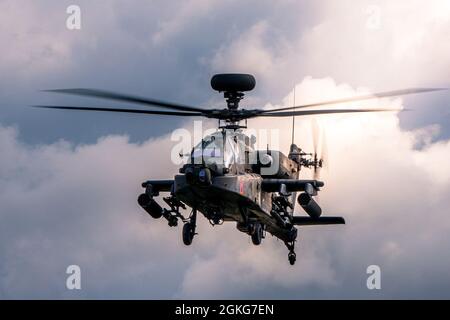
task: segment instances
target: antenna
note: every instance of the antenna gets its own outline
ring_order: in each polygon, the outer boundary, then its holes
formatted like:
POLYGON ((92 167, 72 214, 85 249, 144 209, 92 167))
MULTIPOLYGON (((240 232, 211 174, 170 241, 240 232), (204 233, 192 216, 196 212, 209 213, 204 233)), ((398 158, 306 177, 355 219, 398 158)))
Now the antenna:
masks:
MULTIPOLYGON (((294 144, 295 127, 295 115, 293 115, 292 120, 292 140, 291 144, 294 144)), ((295 100, 296 86, 294 86, 293 101, 293 112, 295 112, 295 100)))

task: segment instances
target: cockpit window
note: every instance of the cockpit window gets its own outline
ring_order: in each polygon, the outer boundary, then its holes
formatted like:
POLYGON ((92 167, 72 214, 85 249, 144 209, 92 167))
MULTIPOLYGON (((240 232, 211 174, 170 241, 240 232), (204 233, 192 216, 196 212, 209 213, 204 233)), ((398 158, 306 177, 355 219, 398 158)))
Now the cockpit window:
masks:
POLYGON ((246 160, 245 156, 246 154, 245 136, 244 134, 232 131, 225 131, 221 132, 217 132, 204 138, 192 151, 192 160, 194 164, 203 164, 218 172, 222 172, 224 168, 232 169, 240 167, 239 165, 244 165, 246 160))
POLYGON ((219 165, 223 164, 223 138, 221 132, 217 132, 212 135, 207 136, 196 146, 194 148, 192 152, 192 160, 194 164, 214 164, 219 165))

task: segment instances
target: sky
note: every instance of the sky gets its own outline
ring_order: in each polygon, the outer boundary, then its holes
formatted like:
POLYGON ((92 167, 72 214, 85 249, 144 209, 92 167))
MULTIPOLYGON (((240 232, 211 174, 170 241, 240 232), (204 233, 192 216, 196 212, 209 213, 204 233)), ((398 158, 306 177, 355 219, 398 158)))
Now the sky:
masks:
MULTIPOLYGON (((269 236, 256 248, 247 235, 237 231, 234 224, 212 227, 205 220, 199 221, 199 234, 190 248, 181 243, 181 228, 169 228, 164 221, 151 219, 136 203, 142 180, 171 178, 179 168, 170 161, 172 131, 178 128, 194 129, 191 120, 94 113, 74 113, 29 108, 34 104, 73 104, 85 106, 125 106, 104 101, 44 93, 43 89, 85 87, 113 90, 210 108, 225 106, 222 97, 210 89, 209 80, 214 73, 245 72, 255 74, 257 85, 241 104, 246 108, 266 108, 292 104, 294 86, 297 104, 410 87, 450 87, 450 4, 447 0, 421 1, 291 1, 213 1, 199 0, 177 1, 57 1, 1 0, 0 5, 0 205, 0 299, 23 298, 92 299, 103 298, 271 298, 275 299, 356 298, 450 298, 450 250, 449 231, 450 152, 449 91, 344 105, 350 107, 395 107, 409 110, 395 113, 315 117, 321 128, 326 129, 330 163, 322 175, 325 185, 319 199, 326 215, 344 215, 347 225, 301 228, 295 267, 288 265, 285 244, 269 236), (66 268, 73 263, 81 266, 83 290, 66 290, 66 268), (381 290, 366 289, 366 267, 374 264, 381 267, 381 290), (81 30, 66 29, 67 7, 73 3, 81 7, 81 30)), ((252 129, 281 129, 281 150, 288 151, 291 119, 285 120, 251 120, 252 129)), ((311 118, 296 118, 296 142, 311 149, 311 118)), ((205 122, 205 127, 213 127, 215 122, 205 122)))

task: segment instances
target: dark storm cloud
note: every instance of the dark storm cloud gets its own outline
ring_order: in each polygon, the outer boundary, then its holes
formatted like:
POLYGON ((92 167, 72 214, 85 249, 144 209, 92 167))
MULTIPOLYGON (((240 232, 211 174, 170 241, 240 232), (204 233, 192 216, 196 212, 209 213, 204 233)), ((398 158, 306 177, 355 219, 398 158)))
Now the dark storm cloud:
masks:
MULTIPOLYGON (((209 88, 209 79, 214 72, 244 71, 253 72, 257 77, 257 87, 247 101, 249 107, 258 106, 269 101, 277 101, 307 74, 316 77, 330 76, 339 81, 381 90, 410 86, 449 86, 447 75, 441 70, 448 70, 447 44, 439 39, 448 32, 448 23, 435 12, 441 3, 437 0, 422 10, 414 10, 420 3, 407 7, 380 2, 380 27, 373 29, 367 28, 369 2, 356 5, 350 1, 338 5, 333 2, 279 1, 275 7, 271 1, 223 2, 196 0, 167 3, 163 1, 106 1, 102 2, 78 1, 82 15, 82 30, 69 32, 65 26, 67 15, 65 11, 71 1, 44 1, 32 2, 22 1, 3 1, 0 39, 3 57, 0 67, 2 75, 0 82, 1 118, 3 123, 20 125, 23 139, 30 142, 49 142, 64 137, 74 141, 94 141, 99 136, 110 133, 129 134, 134 141, 170 132, 182 120, 157 117, 144 117, 31 110, 25 106, 38 103, 66 103, 92 105, 118 104, 40 93, 41 89, 67 87, 94 87, 140 94, 158 98, 210 107, 224 104, 220 96, 209 88), (434 26, 434 34, 420 35, 434 26), (416 19, 417 11, 423 12, 422 19, 416 19), (399 23, 399 15, 406 17, 404 22, 399 23), (399 60, 398 54, 405 54, 405 59, 399 60)), ((415 109, 427 111, 403 119, 407 129, 439 122, 443 126, 446 118, 441 103, 435 106, 419 99, 414 105, 415 109)), ((445 129, 441 132, 445 138, 449 130, 445 129)))
MULTIPOLYGON (((232 2, 189 1, 177 2, 153 1, 103 2, 79 1, 82 17, 82 30, 70 31, 65 28, 66 10, 71 1, 60 1, 56 4, 52 1, 26 2, 4 1, 2 11, 7 18, 3 23, 1 42, 8 58, 0 66, 3 76, 0 81, 1 114, 2 122, 20 125, 23 139, 30 142, 53 141, 61 136, 76 141, 94 141, 99 136, 110 133, 127 133, 134 139, 141 139, 170 132, 180 121, 158 117, 152 119, 130 116, 66 113, 28 109, 24 106, 39 103, 66 103, 90 105, 118 104, 87 99, 55 96, 38 92, 42 89, 66 87, 93 87, 145 95, 166 100, 210 107, 211 99, 223 107, 223 100, 209 88, 210 76, 217 71, 240 71, 227 69, 213 70, 209 63, 217 50, 231 41, 259 20, 269 18, 273 14, 270 1, 232 2)), ((282 8, 273 19, 274 24, 280 21, 284 10, 288 9, 283 2, 282 8)))
POLYGON ((98 144, 75 147, 65 143, 30 148, 15 142, 15 130, 2 127, 0 131, 1 149, 8 154, 1 158, 0 188, 1 204, 0 287, 1 298, 28 298, 115 297, 120 298, 171 297, 177 290, 183 275, 179 271, 187 266, 189 252, 179 252, 163 259, 166 252, 172 252, 180 244, 173 230, 161 228, 148 233, 148 228, 155 222, 148 219, 146 214, 138 214, 136 200, 140 182, 147 174, 158 175, 157 171, 149 172, 148 163, 166 172, 174 172, 172 166, 165 160, 153 161, 152 150, 156 148, 163 152, 171 152, 168 143, 164 146, 156 141, 140 145, 130 144, 124 137, 112 137, 100 140, 98 144), (65 288, 66 268, 73 263, 81 266, 83 279, 81 292, 69 292, 65 288), (135 172, 124 169, 130 165, 130 156, 139 163, 134 163, 135 172), (93 171, 98 172, 90 178, 86 174, 93 171), (165 264, 158 263, 162 259, 166 260, 165 264))

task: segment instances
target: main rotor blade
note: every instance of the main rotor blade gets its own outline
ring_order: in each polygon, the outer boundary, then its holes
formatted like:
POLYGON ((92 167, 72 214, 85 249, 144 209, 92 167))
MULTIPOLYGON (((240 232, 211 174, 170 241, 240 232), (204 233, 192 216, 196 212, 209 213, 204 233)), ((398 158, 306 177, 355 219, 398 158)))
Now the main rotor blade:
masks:
POLYGON ((327 114, 350 113, 375 112, 396 111, 402 111, 402 109, 321 109, 317 110, 309 110, 291 111, 283 112, 265 113, 257 115, 257 117, 280 117, 301 116, 312 115, 327 114))
POLYGON ((46 92, 69 94, 81 96, 92 97, 107 99, 111 100, 155 106, 176 110, 183 111, 202 112, 206 112, 209 110, 196 107, 184 105, 152 99, 136 96, 125 94, 118 93, 102 90, 93 89, 77 88, 73 89, 65 89, 43 90, 46 92))
POLYGON ((202 116, 202 113, 184 112, 175 112, 167 111, 151 110, 129 109, 114 108, 84 107, 62 106, 52 106, 40 105, 36 105, 32 107, 54 109, 70 110, 93 111, 113 112, 124 113, 144 114, 153 115, 151 114, 158 115, 181 116, 202 116))
POLYGON ((435 91, 448 90, 448 88, 410 88, 406 89, 384 92, 376 93, 358 96, 340 99, 326 101, 315 103, 306 104, 293 107, 287 107, 269 110, 265 110, 264 113, 269 112, 289 110, 293 109, 302 108, 312 107, 342 103, 360 101, 374 99, 378 98, 399 96, 413 94, 430 92, 435 91))

